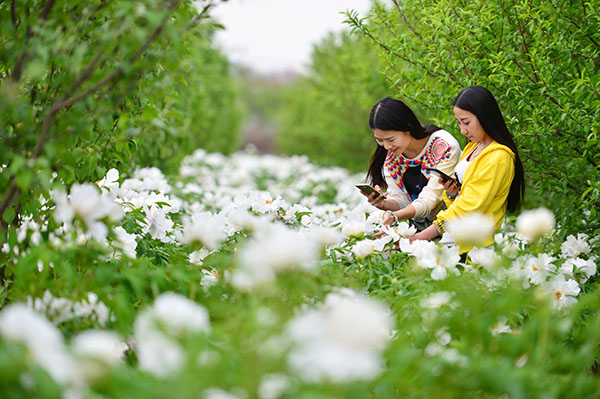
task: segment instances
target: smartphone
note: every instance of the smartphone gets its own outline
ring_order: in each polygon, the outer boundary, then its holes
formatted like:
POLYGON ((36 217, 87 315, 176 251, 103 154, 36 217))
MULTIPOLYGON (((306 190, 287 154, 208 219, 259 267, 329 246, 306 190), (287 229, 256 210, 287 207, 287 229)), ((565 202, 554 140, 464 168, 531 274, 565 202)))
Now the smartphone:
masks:
POLYGON ((453 181, 459 188, 462 184, 455 178, 448 175, 437 169, 433 168, 427 168, 425 169, 439 176, 445 182, 449 181, 449 180, 453 181))
POLYGON ((369 195, 374 192, 378 195, 375 196, 375 198, 379 196, 380 195, 378 191, 373 187, 367 184, 357 184, 356 187, 366 194, 369 195))

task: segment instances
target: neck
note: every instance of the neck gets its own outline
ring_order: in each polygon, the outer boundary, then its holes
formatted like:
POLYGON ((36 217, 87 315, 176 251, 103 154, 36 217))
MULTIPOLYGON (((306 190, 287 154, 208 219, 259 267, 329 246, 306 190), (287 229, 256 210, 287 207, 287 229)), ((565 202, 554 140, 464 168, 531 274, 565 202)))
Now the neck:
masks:
POLYGON ((426 137, 422 139, 412 139, 410 143, 407 147, 403 152, 402 155, 408 158, 415 158, 423 149, 426 145, 429 139, 429 136, 426 137))
POLYGON ((486 147, 493 142, 493 140, 490 136, 486 136, 482 141, 478 143, 482 148, 486 147))

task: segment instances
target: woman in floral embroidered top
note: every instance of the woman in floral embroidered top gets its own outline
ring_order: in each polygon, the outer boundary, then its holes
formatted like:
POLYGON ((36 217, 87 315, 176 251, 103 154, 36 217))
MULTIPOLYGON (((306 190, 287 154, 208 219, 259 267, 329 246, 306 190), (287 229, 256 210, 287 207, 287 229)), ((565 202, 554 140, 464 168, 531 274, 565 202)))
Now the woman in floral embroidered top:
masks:
POLYGON ((401 101, 387 97, 378 101, 371 110, 369 124, 377 143, 377 147, 371 159, 367 176, 378 191, 387 188, 387 193, 383 195, 372 194, 368 196, 368 202, 380 209, 395 212, 384 217, 384 224, 389 225, 395 220, 410 219, 419 231, 429 226, 440 206, 444 187, 427 168, 435 168, 447 174, 452 174, 461 152, 458 142, 451 134, 434 125, 422 126, 411 109, 401 101))

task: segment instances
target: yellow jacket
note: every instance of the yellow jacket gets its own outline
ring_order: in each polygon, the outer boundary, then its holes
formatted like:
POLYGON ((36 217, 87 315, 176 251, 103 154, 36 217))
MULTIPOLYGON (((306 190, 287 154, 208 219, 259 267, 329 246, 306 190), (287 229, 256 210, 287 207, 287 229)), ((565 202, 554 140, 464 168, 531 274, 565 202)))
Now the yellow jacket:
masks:
MULTIPOLYGON (((443 198, 447 205, 447 209, 438 213, 434 223, 442 234, 445 230, 445 223, 449 220, 474 212, 478 212, 491 216, 495 222, 496 231, 501 225, 506 211, 506 203, 510 188, 515 172, 515 156, 511 149, 493 140, 470 164, 465 171, 460 193, 455 200, 450 199, 444 191, 443 198)), ((461 160, 470 154, 477 144, 472 142, 465 147, 461 156, 461 160)), ((488 246, 494 244, 494 237, 492 235, 486 238, 484 245, 488 246)), ((464 253, 470 250, 473 246, 460 246, 460 253, 464 253)))

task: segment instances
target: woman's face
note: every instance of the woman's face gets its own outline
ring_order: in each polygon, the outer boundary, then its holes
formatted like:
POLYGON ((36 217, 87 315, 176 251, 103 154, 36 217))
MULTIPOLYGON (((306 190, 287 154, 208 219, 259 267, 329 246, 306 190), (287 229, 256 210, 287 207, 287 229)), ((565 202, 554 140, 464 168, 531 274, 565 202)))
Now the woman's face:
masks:
POLYGON ((406 150, 413 139, 409 131, 382 130, 375 128, 373 131, 375 139, 378 145, 382 146, 388 151, 390 151, 397 155, 401 155, 406 150))
POLYGON ((486 144, 489 140, 489 136, 482 127, 476 115, 470 112, 455 106, 454 111, 455 117, 458 123, 460 128, 461 134, 465 135, 470 141, 478 143, 486 141, 486 144))

